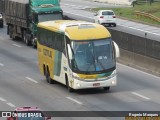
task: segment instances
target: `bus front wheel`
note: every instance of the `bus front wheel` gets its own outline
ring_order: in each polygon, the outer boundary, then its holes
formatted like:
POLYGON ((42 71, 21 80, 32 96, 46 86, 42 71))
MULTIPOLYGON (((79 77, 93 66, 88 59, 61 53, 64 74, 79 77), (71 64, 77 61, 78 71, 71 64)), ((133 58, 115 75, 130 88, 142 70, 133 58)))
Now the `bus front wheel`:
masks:
POLYGON ((66 82, 67 88, 69 92, 73 92, 74 91, 69 85, 68 77, 66 77, 66 82))

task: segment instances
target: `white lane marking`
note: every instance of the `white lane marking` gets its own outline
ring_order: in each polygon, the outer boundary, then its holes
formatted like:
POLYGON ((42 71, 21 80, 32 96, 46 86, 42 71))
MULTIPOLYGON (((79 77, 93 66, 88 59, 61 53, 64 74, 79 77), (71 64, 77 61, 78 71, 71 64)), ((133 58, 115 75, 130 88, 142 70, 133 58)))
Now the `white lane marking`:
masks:
POLYGON ((37 81, 29 77, 24 77, 27 79, 35 83, 39 83, 37 81))
POLYGON ((65 97, 68 99, 81 105, 83 104, 83 103, 75 99, 70 97, 65 97))
POLYGON ((22 46, 15 44, 11 44, 14 46, 21 48, 22 46))
POLYGON ((137 30, 148 33, 160 36, 160 34, 151 32, 149 31, 145 31, 141 29, 136 28, 127 26, 125 25, 117 24, 120 26, 121 26, 133 29, 137 30))
POLYGON ((5 104, 9 105, 11 107, 15 107, 15 105, 9 102, 5 104))
POLYGON ((0 101, 6 102, 6 100, 4 98, 0 97, 0 101))
MULTIPOLYGON (((136 28, 127 26, 125 25, 117 24, 117 25, 129 28, 137 30, 148 33, 160 36, 160 34, 147 31, 145 31, 141 29, 136 28)), ((71 14, 83 17, 88 18, 94 20, 93 17, 89 17, 80 15, 78 14, 67 12, 65 10, 65 13, 71 14)))
POLYGON ((148 100, 149 100, 151 99, 147 97, 135 92, 133 92, 131 93, 142 98, 148 100))
POLYGON ((134 68, 130 67, 129 66, 118 63, 116 63, 120 65, 128 68, 142 73, 156 78, 159 79, 160 79, 160 77, 156 76, 153 75, 142 71, 134 68))
POLYGON ((66 13, 71 14, 83 17, 88 18, 93 20, 93 17, 82 16, 82 15, 77 14, 69 12, 65 12, 67 11, 63 12, 66 13))
POLYGON ((4 66, 4 64, 0 63, 0 66, 4 66))

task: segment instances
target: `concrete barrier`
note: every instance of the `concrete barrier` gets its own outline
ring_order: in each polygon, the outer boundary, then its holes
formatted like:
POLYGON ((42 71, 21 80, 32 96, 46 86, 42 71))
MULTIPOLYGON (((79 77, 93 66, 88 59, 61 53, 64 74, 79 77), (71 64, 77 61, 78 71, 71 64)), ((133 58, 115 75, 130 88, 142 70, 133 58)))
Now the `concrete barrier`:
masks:
POLYGON ((133 66, 139 69, 145 70, 147 72, 154 73, 152 74, 160 75, 160 42, 149 39, 142 37, 136 36, 128 33, 124 33, 124 32, 111 29, 108 30, 111 32, 113 40, 118 44, 120 48, 121 56, 118 61, 121 63, 131 66, 133 66))
POLYGON ((122 49, 120 49, 121 56, 120 57, 118 60, 118 62, 129 66, 134 67, 143 71, 147 71, 146 72, 160 76, 160 60, 159 60, 149 57, 138 54, 122 49))

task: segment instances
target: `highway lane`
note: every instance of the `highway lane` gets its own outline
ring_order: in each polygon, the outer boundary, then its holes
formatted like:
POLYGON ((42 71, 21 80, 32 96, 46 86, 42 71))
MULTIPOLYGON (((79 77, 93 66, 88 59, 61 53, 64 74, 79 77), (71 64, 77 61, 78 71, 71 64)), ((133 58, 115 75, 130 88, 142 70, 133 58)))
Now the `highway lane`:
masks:
MULTIPOLYGON (((74 19, 81 20, 90 21, 88 22, 93 22, 94 20, 94 13, 90 12, 85 10, 85 8, 87 9, 102 6, 100 5, 105 6, 109 8, 110 7, 114 7, 113 5, 109 5, 100 3, 89 2, 89 5, 88 2, 89 1, 79 0, 75 2, 74 2, 71 0, 67 0, 67 2, 64 0, 62 0, 61 5, 64 12, 64 15, 68 16, 74 19), (70 4, 67 4, 68 3, 70 4)), ((142 24, 126 20, 117 18, 117 24, 118 26, 116 28, 110 27, 112 29, 116 29, 116 30, 125 32, 140 36, 149 38, 154 40, 159 41, 160 32, 160 28, 152 26, 142 24), (145 36, 145 33, 147 33, 147 36, 145 36)), ((115 6, 118 7, 120 6, 115 6)))
MULTIPOLYGON (((51 110, 55 111, 60 110, 60 111, 67 110, 78 111, 76 110, 89 111, 93 111, 97 110, 102 111, 112 111, 139 110, 160 110, 160 98, 159 94, 160 90, 160 78, 134 69, 117 63, 118 75, 118 86, 112 87, 109 92, 105 92, 101 89, 84 90, 80 90, 74 93, 69 93, 64 85, 58 84, 50 85, 46 82, 44 77, 40 73, 38 69, 37 55, 37 51, 31 47, 28 47, 20 41, 14 41, 10 40, 6 33, 6 27, 0 31, 0 84, 0 97, 3 98, 13 104, 15 107, 20 106, 28 106, 26 105, 38 106, 44 110, 51 110)), ((86 120, 86 118, 55 118, 58 120, 69 119, 77 120, 82 119, 86 120)), ((5 103, 0 106, 0 108, 4 108, 5 103)), ((103 120, 107 118, 100 118, 100 120, 103 120)), ((117 118, 108 118, 112 120, 117 118)), ((96 117, 91 119, 97 119, 96 117)), ((13 109, 13 107, 10 108, 13 109)))
POLYGON ((116 7, 114 8, 119 7, 129 7, 131 6, 121 5, 115 4, 111 4, 96 2, 92 2, 88 0, 75 0, 77 1, 73 0, 61 0, 61 4, 62 6, 66 6, 77 9, 85 9, 89 8, 104 7, 109 7, 107 8, 116 7))

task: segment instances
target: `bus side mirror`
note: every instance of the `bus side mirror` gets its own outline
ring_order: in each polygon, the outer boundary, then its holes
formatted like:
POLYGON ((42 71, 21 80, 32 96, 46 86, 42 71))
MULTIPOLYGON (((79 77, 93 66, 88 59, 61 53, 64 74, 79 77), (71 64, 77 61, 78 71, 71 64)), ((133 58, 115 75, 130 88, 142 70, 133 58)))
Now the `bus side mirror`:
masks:
POLYGON ((74 59, 72 58, 72 54, 73 56, 71 48, 69 44, 67 44, 68 54, 70 60, 74 59))
POLYGON ((116 58, 119 58, 120 56, 120 50, 117 44, 113 41, 115 50, 116 56, 116 58))

